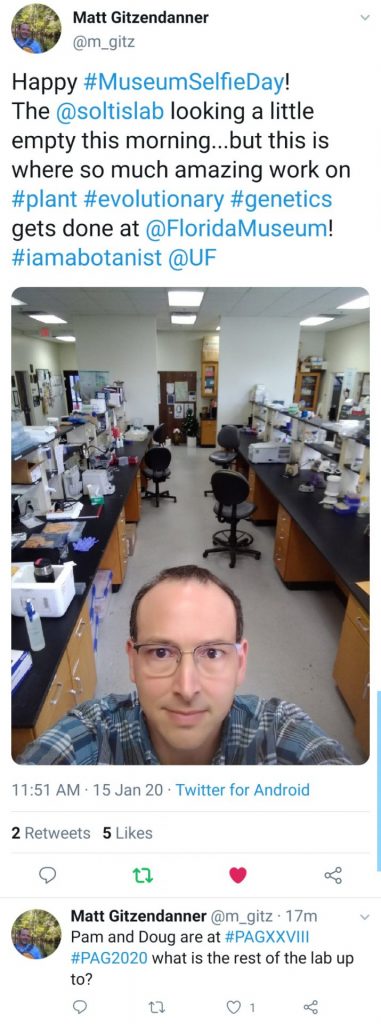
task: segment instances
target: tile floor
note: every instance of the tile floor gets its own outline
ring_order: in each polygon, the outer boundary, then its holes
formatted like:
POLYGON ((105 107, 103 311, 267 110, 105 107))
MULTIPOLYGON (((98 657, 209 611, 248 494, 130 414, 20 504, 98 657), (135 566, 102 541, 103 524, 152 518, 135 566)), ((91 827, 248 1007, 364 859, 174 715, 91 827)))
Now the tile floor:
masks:
POLYGON ((247 527, 255 533, 255 545, 263 552, 260 561, 239 556, 235 569, 230 569, 228 555, 216 553, 203 560, 202 552, 211 542, 211 537, 218 525, 213 510, 213 496, 204 497, 204 488, 208 487, 212 468, 208 460, 210 449, 180 447, 172 449, 171 477, 167 488, 178 497, 177 503, 164 500, 158 509, 150 501, 143 501, 134 555, 129 559, 127 576, 119 593, 112 596, 106 619, 102 623, 97 661, 98 681, 97 696, 110 692, 124 693, 131 689, 124 646, 128 633, 129 613, 133 598, 139 587, 166 566, 194 563, 207 567, 236 590, 243 604, 246 636, 249 640, 250 650, 247 676, 241 692, 281 697, 302 707, 327 733, 340 741, 353 763, 363 763, 364 755, 353 735, 353 720, 336 689, 332 673, 345 607, 333 590, 288 590, 281 581, 273 565, 272 557, 275 527, 247 527))

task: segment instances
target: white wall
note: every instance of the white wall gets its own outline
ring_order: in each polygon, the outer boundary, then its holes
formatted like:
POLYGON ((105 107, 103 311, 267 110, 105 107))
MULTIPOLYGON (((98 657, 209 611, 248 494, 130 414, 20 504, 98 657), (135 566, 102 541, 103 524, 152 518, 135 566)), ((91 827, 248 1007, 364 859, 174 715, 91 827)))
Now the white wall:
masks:
POLYGON ((157 370, 162 371, 193 371, 197 373, 196 394, 196 413, 200 414, 201 404, 200 384, 201 378, 201 357, 202 335, 189 332, 164 332, 160 331, 157 335, 157 370))
POLYGON ((47 369, 56 374, 61 372, 59 349, 62 348, 56 343, 48 340, 31 338, 21 334, 12 334, 12 373, 17 370, 29 372, 30 363, 35 369, 47 369))
POLYGON ((168 333, 161 331, 157 335, 157 369, 160 371, 170 371, 175 370, 194 371, 200 376, 201 362, 201 357, 202 335, 189 332, 184 332, 168 333))
MULTIPOLYGON (((34 368, 34 372, 38 369, 47 369, 54 375, 63 374, 60 359, 60 352, 61 346, 54 342, 45 339, 31 338, 15 332, 12 336, 12 351, 11 366, 12 374, 16 371, 25 371, 29 376, 31 364, 34 368)), ((54 402, 54 406, 49 409, 48 413, 43 414, 41 405, 35 406, 30 402, 32 424, 36 425, 45 424, 48 416, 59 416, 67 414, 66 397, 64 391, 62 397, 57 397, 54 402)))
POLYGON ((61 370, 76 370, 78 366, 76 344, 74 343, 62 343, 56 346, 59 351, 59 358, 61 370))
POLYGON ((364 323, 358 325, 337 330, 326 332, 324 347, 324 358, 327 362, 327 370, 322 376, 322 383, 319 395, 319 406, 322 417, 326 420, 331 404, 333 383, 335 373, 342 373, 344 377, 343 387, 345 386, 346 370, 356 370, 361 373, 368 372, 370 367, 369 323, 364 323))
POLYGON ((369 372, 370 364, 369 323, 363 323, 354 326, 326 333, 324 352, 324 357, 328 364, 327 371, 340 373, 350 368, 356 369, 361 372, 369 372))
POLYGON ((145 423, 158 423, 158 407, 156 337, 155 317, 131 317, 116 315, 97 316, 74 316, 73 320, 79 373, 82 370, 108 370, 110 383, 115 379, 124 381, 127 404, 127 419, 131 420, 135 416, 141 417, 145 423))
POLYGON ((323 357, 326 338, 326 333, 322 330, 302 328, 300 332, 299 357, 303 360, 309 356, 314 355, 323 357))
POLYGON ((270 400, 278 399, 290 403, 293 398, 300 329, 298 319, 282 318, 232 318, 224 317, 221 322, 220 341, 218 423, 246 423, 251 410, 249 399, 249 392, 253 385, 259 383, 265 384, 270 394, 270 400))

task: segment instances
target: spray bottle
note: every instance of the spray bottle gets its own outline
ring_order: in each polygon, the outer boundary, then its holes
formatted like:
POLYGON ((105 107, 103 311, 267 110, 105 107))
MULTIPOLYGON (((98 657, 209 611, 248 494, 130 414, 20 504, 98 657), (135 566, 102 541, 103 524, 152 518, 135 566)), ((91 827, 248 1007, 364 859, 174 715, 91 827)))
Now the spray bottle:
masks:
POLYGON ((35 609, 31 600, 27 599, 25 603, 25 621, 29 639, 31 651, 39 651, 45 648, 45 641, 39 614, 35 609))

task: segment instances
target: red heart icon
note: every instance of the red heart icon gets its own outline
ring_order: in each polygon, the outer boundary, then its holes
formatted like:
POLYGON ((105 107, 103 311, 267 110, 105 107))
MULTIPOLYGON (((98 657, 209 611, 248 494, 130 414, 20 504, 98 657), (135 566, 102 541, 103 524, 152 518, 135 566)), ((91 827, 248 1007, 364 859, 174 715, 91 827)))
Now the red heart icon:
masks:
POLYGON ((234 867, 229 870, 230 876, 234 882, 238 884, 242 882, 246 876, 247 870, 243 867, 238 868, 234 867))

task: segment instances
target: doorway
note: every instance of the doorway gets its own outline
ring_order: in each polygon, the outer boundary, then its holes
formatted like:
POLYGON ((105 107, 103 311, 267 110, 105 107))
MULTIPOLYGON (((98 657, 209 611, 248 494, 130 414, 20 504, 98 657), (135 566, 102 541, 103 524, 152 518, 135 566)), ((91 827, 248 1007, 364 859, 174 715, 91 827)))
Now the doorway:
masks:
POLYGON ((15 373, 16 381, 20 404, 20 408, 25 418, 25 425, 30 426, 34 424, 34 417, 32 416, 31 401, 31 396, 29 384, 28 375, 26 371, 20 371, 16 370, 15 373))
POLYGON ((80 391, 79 375, 77 370, 69 371, 71 370, 64 370, 63 372, 68 414, 70 415, 74 409, 78 408, 78 404, 81 400, 80 391))
POLYGON ((343 382, 343 374, 334 374, 331 399, 331 403, 329 411, 329 420, 332 422, 338 420, 343 382))
POLYGON ((196 415, 196 401, 197 375, 196 371, 177 371, 159 371, 159 423, 165 423, 167 436, 172 439, 175 428, 179 428, 181 432, 181 443, 186 443, 182 430, 187 410, 191 408, 196 415))

